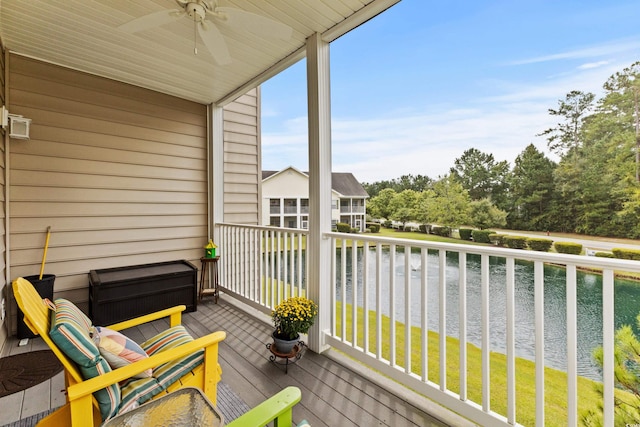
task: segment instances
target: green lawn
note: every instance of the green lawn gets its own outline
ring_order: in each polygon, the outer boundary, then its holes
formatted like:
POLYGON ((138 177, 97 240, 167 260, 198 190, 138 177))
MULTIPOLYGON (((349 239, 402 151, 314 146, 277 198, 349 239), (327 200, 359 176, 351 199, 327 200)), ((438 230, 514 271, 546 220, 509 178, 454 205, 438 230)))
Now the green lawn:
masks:
MULTIPOLYGON (((565 426, 567 422, 567 373, 551 368, 545 368, 545 426, 565 426)), ((535 364, 529 360, 516 358, 516 421, 526 426, 535 426, 535 364)), ((490 352, 490 405, 492 410, 506 416, 507 400, 506 377, 507 362, 505 354, 490 352)), ((468 399, 478 403, 482 403, 481 360, 481 349, 471 344, 467 344, 467 381, 468 399)), ((459 339, 447 336, 447 385, 449 390, 459 394, 459 339)), ((583 377, 578 377, 578 398, 579 414, 588 409, 596 408, 601 400, 595 388, 598 383, 583 377)), ((439 334, 428 330, 428 379, 433 382, 439 384, 439 334)), ((422 375, 420 357, 423 334, 419 327, 411 327, 411 350, 412 372, 418 375, 422 375)), ((404 368, 405 352, 405 324, 396 321, 396 363, 404 368)), ((386 316, 382 316, 382 356, 389 361, 390 355, 390 319, 386 316)), ((373 353, 377 352, 375 335, 376 313, 372 311, 368 312, 370 333, 369 342, 369 350, 373 353)), ((359 307, 357 311, 358 321, 358 345, 363 347, 363 310, 359 307)), ((347 339, 351 336, 352 321, 351 306, 347 305, 346 323, 347 339)), ((341 334, 341 303, 337 302, 336 331, 341 334)), ((619 390, 615 391, 620 395, 627 394, 619 390)))

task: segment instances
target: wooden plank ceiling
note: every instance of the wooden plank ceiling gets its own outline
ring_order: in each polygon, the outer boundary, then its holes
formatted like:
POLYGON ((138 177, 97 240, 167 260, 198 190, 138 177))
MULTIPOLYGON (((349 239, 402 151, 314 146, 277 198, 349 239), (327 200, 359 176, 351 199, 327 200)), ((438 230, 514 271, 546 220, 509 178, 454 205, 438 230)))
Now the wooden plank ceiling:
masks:
MULTIPOLYGON (((223 104, 304 57, 305 39, 318 31, 327 42, 339 37, 400 0, 217 0, 217 6, 238 9, 265 17, 292 28, 291 36, 285 39, 261 35, 236 23, 222 19, 214 21, 229 51, 231 63, 218 64, 195 32, 194 21, 186 15, 159 26, 133 33, 122 31, 117 27, 134 19, 156 12, 181 9, 186 0, 0 0, 0 37, 4 47, 16 53, 206 104, 213 102, 223 104), (194 55, 194 41, 199 53, 194 55)), ((216 0, 206 0, 210 6, 216 7, 216 0)))

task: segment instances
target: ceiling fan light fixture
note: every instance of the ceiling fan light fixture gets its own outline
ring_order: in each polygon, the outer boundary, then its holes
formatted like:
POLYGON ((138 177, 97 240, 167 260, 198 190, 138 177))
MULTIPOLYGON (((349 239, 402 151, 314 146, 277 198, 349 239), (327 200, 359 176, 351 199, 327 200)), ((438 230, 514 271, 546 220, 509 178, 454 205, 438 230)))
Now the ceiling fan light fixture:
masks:
POLYGON ((207 10, 202 4, 194 2, 189 2, 185 7, 186 12, 189 17, 193 19, 194 25, 193 39, 194 41, 194 55, 198 55, 197 44, 197 40, 198 36, 197 27, 198 24, 204 24, 207 10))
POLYGON ((217 0, 175 0, 180 9, 176 10, 162 10, 138 17, 119 26, 118 30, 129 33, 135 33, 168 24, 186 15, 194 21, 194 54, 198 55, 197 46, 197 40, 198 36, 217 64, 222 65, 230 64, 232 60, 223 35, 217 25, 223 23, 235 30, 245 30, 261 38, 271 38, 287 40, 292 36, 293 29, 284 24, 264 16, 232 7, 219 7, 217 0))
POLYGON ((197 22, 201 22, 205 20, 207 9, 202 4, 195 2, 189 2, 186 7, 187 15, 197 22))

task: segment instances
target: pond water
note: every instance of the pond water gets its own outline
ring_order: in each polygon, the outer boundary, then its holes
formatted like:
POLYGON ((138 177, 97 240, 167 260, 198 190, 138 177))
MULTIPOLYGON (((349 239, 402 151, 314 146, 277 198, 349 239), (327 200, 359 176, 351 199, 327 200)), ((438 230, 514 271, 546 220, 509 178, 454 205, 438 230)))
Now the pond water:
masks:
MULTIPOLYGON (((602 276, 579 271, 577 275, 578 357, 578 375, 602 381, 600 369, 592 357, 593 350, 602 344, 602 276)), ((544 270, 545 360, 547 366, 566 371, 566 280, 564 268, 546 265, 544 270)), ((516 261, 515 274, 516 355, 530 360, 534 360, 534 263, 516 261)), ((506 260, 490 257, 490 328, 491 350, 504 353, 506 344, 506 260)), ((477 346, 481 345, 481 289, 480 256, 469 254, 467 258, 467 340, 477 346)), ((624 324, 632 325, 637 334, 636 317, 640 311, 640 283, 615 279, 615 324, 617 328, 624 324)), ((446 331, 448 336, 458 337, 459 324, 458 307, 459 290, 458 281, 458 253, 448 253, 446 265, 447 302, 446 331)), ((429 251, 427 265, 428 307, 428 326, 430 330, 439 331, 439 291, 438 287, 439 267, 438 253, 429 251)), ((415 327, 420 325, 421 308, 420 253, 412 253, 410 263, 414 268, 411 272, 411 322, 415 327)), ((395 295, 397 320, 404 322, 404 253, 400 250, 396 254, 396 278, 395 295)), ((389 315, 389 251, 384 251, 382 255, 382 288, 383 314, 389 315)), ((357 255, 358 283, 358 304, 362 305, 362 249, 358 249, 357 255)), ((352 283, 350 272, 352 260, 350 247, 347 254, 347 300, 351 301, 352 283)), ((341 299, 341 257, 338 249, 337 260, 337 298, 341 299)), ((371 249, 368 266, 370 279, 376 276, 375 250, 371 249)), ((375 310, 375 291, 370 287, 369 308, 375 310)))

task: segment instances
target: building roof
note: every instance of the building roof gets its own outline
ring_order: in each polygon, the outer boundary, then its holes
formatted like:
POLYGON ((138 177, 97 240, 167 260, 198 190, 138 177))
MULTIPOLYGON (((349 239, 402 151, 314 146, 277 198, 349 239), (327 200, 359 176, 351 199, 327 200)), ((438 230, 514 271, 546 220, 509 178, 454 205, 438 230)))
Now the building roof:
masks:
MULTIPOLYGON (((332 190, 345 197, 369 197, 368 193, 355 177, 352 173, 344 172, 332 172, 332 190)), ((264 180, 283 171, 263 170, 262 173, 262 180, 264 180)), ((298 171, 308 177, 310 173, 298 171)), ((294 167, 289 167, 282 170, 292 169, 297 171, 294 167)))
POLYGON ((355 177, 352 173, 332 172, 332 189, 345 196, 369 197, 368 193, 355 177))

